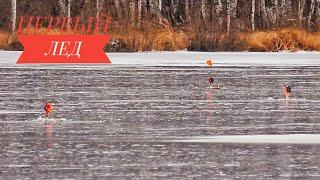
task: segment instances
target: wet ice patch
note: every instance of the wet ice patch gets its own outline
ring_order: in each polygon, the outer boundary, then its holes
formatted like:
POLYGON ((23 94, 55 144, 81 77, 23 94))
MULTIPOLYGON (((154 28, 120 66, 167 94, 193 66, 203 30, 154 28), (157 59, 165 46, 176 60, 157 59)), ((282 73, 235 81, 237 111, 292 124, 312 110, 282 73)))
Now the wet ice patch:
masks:
POLYGON ((54 122, 65 121, 69 121, 65 118, 47 118, 40 116, 39 117, 31 121, 42 122, 54 122))

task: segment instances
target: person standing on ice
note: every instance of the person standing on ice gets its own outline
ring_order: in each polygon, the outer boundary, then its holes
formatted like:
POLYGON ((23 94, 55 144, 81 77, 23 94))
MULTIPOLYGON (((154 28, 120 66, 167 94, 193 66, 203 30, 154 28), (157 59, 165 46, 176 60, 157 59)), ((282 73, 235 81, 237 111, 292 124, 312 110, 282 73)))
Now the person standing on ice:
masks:
POLYGON ((214 82, 214 78, 210 76, 208 80, 209 82, 210 87, 214 82))
POLYGON ((52 114, 53 108, 52 104, 46 101, 45 104, 44 108, 45 112, 45 117, 48 118, 50 114, 51 112, 52 114))
POLYGON ((291 87, 289 85, 285 85, 284 88, 284 93, 287 100, 291 94, 291 87))

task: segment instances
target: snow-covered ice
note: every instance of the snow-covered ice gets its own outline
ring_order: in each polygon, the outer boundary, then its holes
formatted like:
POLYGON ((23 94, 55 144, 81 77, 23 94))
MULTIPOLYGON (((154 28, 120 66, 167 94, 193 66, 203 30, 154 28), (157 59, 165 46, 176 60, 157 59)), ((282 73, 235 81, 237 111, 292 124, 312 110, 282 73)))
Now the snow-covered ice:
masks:
POLYGON ((320 134, 289 134, 287 135, 236 135, 222 136, 224 135, 218 136, 205 136, 183 137, 180 138, 176 137, 175 138, 170 140, 168 139, 164 140, 164 142, 174 142, 195 143, 231 143, 252 144, 320 144, 320 134))
MULTIPOLYGON (((223 65, 241 66, 246 65, 319 65, 320 53, 318 52, 298 52, 294 53, 290 52, 195 52, 180 51, 176 52, 157 52, 123 53, 106 53, 114 65, 119 65, 162 66, 205 66, 205 61, 208 59, 213 59, 216 66, 223 65)), ((17 60, 20 56, 22 52, 16 51, 0 51, 0 64, 15 64, 17 60)))

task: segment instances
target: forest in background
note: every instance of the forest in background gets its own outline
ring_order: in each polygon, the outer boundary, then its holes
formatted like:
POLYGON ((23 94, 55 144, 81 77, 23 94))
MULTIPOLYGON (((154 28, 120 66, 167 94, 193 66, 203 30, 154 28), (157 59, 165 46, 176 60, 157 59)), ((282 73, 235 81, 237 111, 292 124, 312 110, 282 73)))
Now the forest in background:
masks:
POLYGON ((126 52, 159 50, 161 51, 180 50, 203 51, 280 51, 315 50, 320 51, 320 25, 320 0, 49 0, 1 0, 0 5, 0 49, 19 50, 23 48, 13 35, 19 16, 51 16, 74 17, 78 16, 86 18, 90 16, 95 17, 101 13, 111 16, 112 20, 108 34, 112 35, 112 40, 106 46, 106 51, 126 52))

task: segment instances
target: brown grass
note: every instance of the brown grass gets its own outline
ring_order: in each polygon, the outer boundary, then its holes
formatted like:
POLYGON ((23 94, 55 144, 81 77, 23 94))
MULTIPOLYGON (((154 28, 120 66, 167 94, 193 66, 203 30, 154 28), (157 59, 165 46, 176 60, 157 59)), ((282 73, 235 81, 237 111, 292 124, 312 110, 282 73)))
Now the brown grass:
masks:
MULTIPOLYGON (((0 29, 0 49, 11 50, 22 50, 23 47, 22 46, 15 35, 13 37, 12 33, 7 32, 5 31, 1 31, 0 29)), ((35 31, 34 29, 30 29, 28 32, 26 29, 23 30, 21 34, 33 35, 37 34, 38 35, 51 35, 70 34, 75 34, 72 32, 63 32, 63 33, 58 29, 53 29, 49 32, 44 28, 40 29, 38 29, 35 31)))
POLYGON ((154 50, 161 51, 165 51, 182 50, 187 48, 189 40, 188 33, 178 30, 172 29, 171 27, 149 23, 140 28, 138 28, 135 26, 128 25, 127 27, 120 26, 116 26, 110 29, 111 40, 119 40, 124 43, 125 43, 129 51, 149 51, 154 50))
MULTIPOLYGON (((136 27, 129 24, 127 25, 115 25, 111 28, 107 34, 111 34, 111 41, 115 40, 119 40, 125 44, 124 51, 153 51, 151 50, 165 51, 180 50, 187 49, 189 41, 189 34, 181 31, 173 29, 169 26, 163 25, 159 25, 156 23, 149 23, 144 25, 140 28, 136 27)), ((12 49, 21 48, 21 46, 16 38, 11 38, 10 43, 9 41, 10 33, 0 31, 0 48, 7 49, 12 49)), ((25 28, 21 34, 35 35, 34 34, 40 35, 44 35, 49 34, 49 35, 70 34, 75 34, 72 32, 65 32, 61 33, 59 29, 54 29, 49 32, 44 28, 35 31, 32 29, 27 32, 25 28)))
POLYGON ((21 33, 20 31, 20 34, 29 35, 68 35, 81 34, 85 34, 86 33, 82 33, 80 30, 77 32, 72 31, 74 30, 66 31, 68 30, 62 31, 61 30, 56 28, 52 29, 49 31, 48 32, 47 28, 41 28, 37 29, 31 28, 29 29, 23 29, 21 33))
POLYGON ((251 51, 281 51, 285 50, 288 51, 296 51, 300 50, 311 51, 320 51, 320 32, 308 32, 304 30, 291 28, 282 29, 267 31, 258 31, 250 33, 244 33, 239 36, 240 40, 244 43, 245 47, 244 48, 251 51))
POLYGON ((0 49, 7 49, 8 47, 10 37, 10 33, 4 31, 0 31, 0 49))
MULTIPOLYGON (((211 51, 240 51, 244 50, 255 51, 296 51, 300 50, 311 51, 320 51, 320 32, 309 32, 300 29, 288 28, 266 31, 258 31, 227 36, 228 35, 212 36, 205 33, 196 35, 193 31, 174 29, 172 27, 165 25, 160 25, 157 23, 150 23, 144 24, 140 28, 130 25, 120 25, 114 24, 107 34, 111 34, 111 40, 120 40, 124 45, 121 51, 150 51, 154 50, 161 51, 184 50, 185 49, 211 51)), ((8 32, 4 31, 0 31, 0 49, 20 50, 22 47, 16 39, 8 32)), ((49 34, 54 35, 61 34, 59 30, 55 29, 48 33, 44 28, 35 32, 31 31, 26 34, 49 34)))

